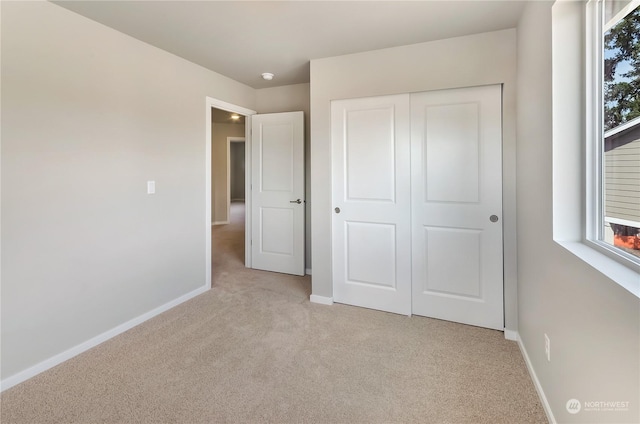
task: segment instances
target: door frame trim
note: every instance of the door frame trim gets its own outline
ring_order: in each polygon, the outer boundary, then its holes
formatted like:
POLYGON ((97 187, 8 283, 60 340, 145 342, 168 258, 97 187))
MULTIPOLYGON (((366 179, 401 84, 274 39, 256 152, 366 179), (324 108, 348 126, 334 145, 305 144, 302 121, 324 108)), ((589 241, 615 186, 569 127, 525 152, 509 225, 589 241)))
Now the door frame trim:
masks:
MULTIPOLYGON (((251 163, 250 159, 251 133, 251 116, 257 113, 256 111, 211 97, 206 96, 205 101, 206 110, 205 113, 205 124, 206 128, 205 135, 205 233, 205 285, 210 288, 212 285, 212 250, 211 227, 212 201, 212 120, 212 108, 220 109, 246 116, 245 117, 245 160, 249 165, 245 167, 245 179, 247 186, 246 193, 250 193, 251 163)), ((245 266, 251 267, 251 250, 250 248, 251 224, 250 214, 245 214, 245 266)), ((246 195, 246 208, 250 208, 250 196, 246 195)))

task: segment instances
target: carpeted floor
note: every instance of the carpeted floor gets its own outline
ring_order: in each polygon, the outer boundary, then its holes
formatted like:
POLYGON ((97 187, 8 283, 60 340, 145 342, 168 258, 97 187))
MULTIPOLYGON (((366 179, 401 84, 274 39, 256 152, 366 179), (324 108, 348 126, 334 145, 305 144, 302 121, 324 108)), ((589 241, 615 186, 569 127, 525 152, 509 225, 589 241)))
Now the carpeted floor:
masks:
POLYGON ((516 343, 505 340, 501 332, 420 317, 407 317, 343 305, 324 306, 309 303, 310 279, 243 269, 243 204, 233 204, 233 224, 214 228, 214 289, 1 394, 1 423, 265 423, 546 423, 546 419, 516 343))

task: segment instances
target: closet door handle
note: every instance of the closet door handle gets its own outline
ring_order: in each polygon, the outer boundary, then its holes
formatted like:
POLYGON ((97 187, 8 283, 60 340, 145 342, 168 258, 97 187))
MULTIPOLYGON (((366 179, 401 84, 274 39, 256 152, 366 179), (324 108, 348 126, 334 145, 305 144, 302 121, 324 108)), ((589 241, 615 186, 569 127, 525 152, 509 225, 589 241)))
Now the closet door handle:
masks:
POLYGON ((297 199, 297 200, 290 201, 290 203, 302 204, 300 203, 302 203, 301 199, 297 199))

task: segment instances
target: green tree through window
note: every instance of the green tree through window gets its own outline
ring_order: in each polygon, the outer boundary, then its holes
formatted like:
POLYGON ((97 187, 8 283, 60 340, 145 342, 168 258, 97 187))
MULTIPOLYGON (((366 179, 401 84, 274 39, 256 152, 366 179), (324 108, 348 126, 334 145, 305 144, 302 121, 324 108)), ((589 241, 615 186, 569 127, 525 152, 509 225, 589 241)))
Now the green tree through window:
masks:
POLYGON ((604 40, 604 127, 605 131, 609 130, 640 116, 640 7, 638 7, 613 27, 605 33, 604 40))

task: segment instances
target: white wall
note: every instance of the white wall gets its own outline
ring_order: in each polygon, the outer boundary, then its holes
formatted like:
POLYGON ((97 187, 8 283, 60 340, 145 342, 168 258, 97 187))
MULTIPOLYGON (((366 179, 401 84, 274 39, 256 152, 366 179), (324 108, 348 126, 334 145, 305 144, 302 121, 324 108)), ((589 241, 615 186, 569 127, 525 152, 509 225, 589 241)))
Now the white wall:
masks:
POLYGON ((305 116, 305 179, 306 201, 306 211, 305 218, 306 222, 305 241, 306 267, 308 271, 311 267, 311 205, 310 156, 311 152, 309 147, 310 141, 310 84, 294 84, 296 85, 283 86, 256 90, 256 109, 258 113, 275 113, 282 112, 303 111, 305 116))
POLYGON ((205 197, 206 95, 253 109, 256 94, 253 89, 115 31, 48 2, 1 2, 2 60, 2 316, 2 376, 3 380, 168 302, 205 286, 205 246, 206 226, 205 197), (156 180, 157 195, 146 195, 146 180, 156 180))
POLYGON ((229 221, 227 205, 228 193, 228 187, 227 152, 228 144, 227 137, 245 137, 245 125, 229 123, 213 123, 212 126, 212 213, 212 223, 225 223, 229 221))
MULTIPOLYGON (((553 143, 583 145, 580 140, 552 140, 553 111, 552 92, 552 18, 550 2, 529 2, 518 26, 518 63, 517 196, 519 334, 556 420, 563 423, 632 423, 640 422, 639 404, 640 400, 640 301, 632 294, 619 286, 553 241, 553 194, 552 163, 553 143), (582 411, 574 415, 567 413, 566 402, 574 398, 582 402, 597 401, 630 401, 629 410, 625 412, 596 412, 582 411), (551 362, 547 361, 544 350, 544 333, 551 339, 551 362)), ((581 23, 581 1, 557 6, 574 10, 574 14, 557 15, 558 20, 575 19, 581 23)), ((578 42, 573 52, 580 51, 581 28, 576 28, 578 42)), ((580 96, 576 97, 576 108, 583 111, 580 96)), ((574 90, 567 87, 557 86, 556 90, 574 90)), ((580 74, 573 77, 580 84, 580 74)), ((584 125, 579 119, 573 125, 584 125)), ((579 127, 574 133, 583 133, 579 127)))
POLYGON ((311 186, 312 198, 311 217, 312 255, 313 267, 312 290, 314 295, 332 298, 331 239, 331 218, 332 214, 331 193, 330 100, 493 84, 504 84, 503 101, 504 110, 503 131, 503 217, 505 244, 505 315, 507 328, 513 330, 517 328, 516 280, 515 199, 515 113, 516 91, 516 30, 500 31, 337 57, 311 61, 311 186))

